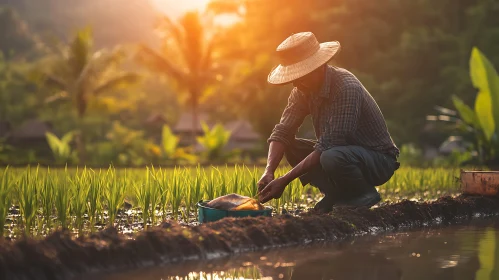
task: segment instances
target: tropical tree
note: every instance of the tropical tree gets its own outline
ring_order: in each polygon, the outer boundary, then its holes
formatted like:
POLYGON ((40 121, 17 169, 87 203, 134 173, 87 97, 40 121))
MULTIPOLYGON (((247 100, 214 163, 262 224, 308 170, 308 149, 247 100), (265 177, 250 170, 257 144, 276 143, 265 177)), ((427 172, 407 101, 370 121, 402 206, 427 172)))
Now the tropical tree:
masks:
POLYGON ((478 154, 478 163, 482 164, 497 165, 499 156, 499 76, 493 65, 477 47, 473 48, 470 60, 470 77, 475 88, 479 90, 475 100, 474 109, 467 105, 457 96, 452 96, 453 101, 456 111, 441 107, 436 108, 441 114, 437 116, 428 116, 427 119, 431 121, 443 121, 452 123, 459 133, 462 138, 459 138, 471 143, 478 154))
POLYGON ((80 130, 76 138, 78 153, 81 161, 85 162, 85 146, 84 135, 82 132, 83 123, 89 108, 92 105, 98 104, 98 97, 113 93, 123 88, 137 83, 139 78, 137 74, 119 69, 126 58, 126 54, 123 48, 117 47, 112 50, 105 50, 93 51, 92 31, 88 28, 78 31, 69 44, 58 48, 55 53, 42 61, 42 76, 43 85, 57 89, 56 93, 47 99, 47 102, 53 102, 57 100, 62 100, 69 101, 76 114, 78 121, 80 130), (48 68, 43 66, 48 64, 48 68))
POLYGON ((215 57, 214 45, 216 36, 212 33, 209 33, 198 12, 188 12, 181 17, 177 22, 172 22, 166 15, 160 22, 158 29, 162 37, 162 47, 159 52, 145 45, 140 46, 136 56, 137 60, 143 64, 151 70, 164 75, 172 79, 178 87, 179 90, 187 93, 187 101, 192 111, 192 144, 196 144, 196 129, 198 121, 198 111, 201 98, 208 93, 213 82, 221 79, 219 69, 219 65, 214 61, 215 57))

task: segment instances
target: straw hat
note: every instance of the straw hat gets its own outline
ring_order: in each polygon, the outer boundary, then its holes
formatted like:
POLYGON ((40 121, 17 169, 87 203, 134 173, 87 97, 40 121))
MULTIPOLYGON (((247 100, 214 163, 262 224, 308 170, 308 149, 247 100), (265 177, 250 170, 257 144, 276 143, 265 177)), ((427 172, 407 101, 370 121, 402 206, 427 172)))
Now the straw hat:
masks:
POLYGON ((280 44, 276 50, 280 61, 280 65, 273 69, 268 76, 268 82, 277 85, 289 83, 310 73, 322 65, 328 62, 340 49, 340 43, 337 41, 319 43, 312 32, 303 32, 301 33, 293 34, 280 44))

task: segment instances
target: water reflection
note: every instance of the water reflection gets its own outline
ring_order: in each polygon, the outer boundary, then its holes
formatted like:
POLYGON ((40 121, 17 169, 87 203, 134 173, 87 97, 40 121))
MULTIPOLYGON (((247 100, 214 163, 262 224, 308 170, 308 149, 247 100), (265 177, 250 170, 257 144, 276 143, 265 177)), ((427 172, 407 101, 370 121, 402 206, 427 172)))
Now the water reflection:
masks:
POLYGON ((354 280, 411 280, 422 279, 467 280, 471 279, 482 280, 499 280, 499 221, 456 226, 443 229, 429 230, 354 239, 335 245, 296 248, 243 255, 232 259, 200 263, 188 263, 181 265, 127 272, 99 278, 108 280, 117 279, 230 279, 300 279, 311 280, 315 279, 354 280))

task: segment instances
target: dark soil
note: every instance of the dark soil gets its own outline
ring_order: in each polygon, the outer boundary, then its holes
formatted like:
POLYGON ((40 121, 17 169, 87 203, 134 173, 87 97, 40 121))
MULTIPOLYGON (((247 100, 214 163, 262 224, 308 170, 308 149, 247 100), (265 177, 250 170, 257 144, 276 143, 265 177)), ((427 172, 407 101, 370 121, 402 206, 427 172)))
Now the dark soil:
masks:
POLYGON ((499 215, 499 198, 471 196, 461 196, 456 198, 446 197, 430 203, 418 203, 407 201, 373 209, 355 209, 339 208, 329 215, 317 215, 307 214, 297 217, 283 215, 278 218, 229 218, 216 222, 193 227, 184 226, 174 223, 165 223, 158 227, 137 234, 134 239, 127 238, 115 229, 108 229, 88 237, 75 239, 67 232, 56 232, 42 240, 19 240, 14 242, 6 241, 0 242, 0 279, 67 279, 91 273, 135 268, 192 260, 226 256, 243 252, 309 243, 315 241, 333 241, 360 234, 371 234, 384 231, 393 231, 439 224, 445 225, 478 217, 486 217, 499 215))

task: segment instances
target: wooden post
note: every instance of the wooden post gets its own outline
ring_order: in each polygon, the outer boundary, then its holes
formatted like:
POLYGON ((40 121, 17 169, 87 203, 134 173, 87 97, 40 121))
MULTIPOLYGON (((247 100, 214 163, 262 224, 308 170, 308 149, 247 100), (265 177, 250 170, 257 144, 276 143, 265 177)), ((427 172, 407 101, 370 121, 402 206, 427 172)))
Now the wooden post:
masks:
POLYGON ((499 171, 467 171, 461 170, 461 190, 463 194, 483 195, 488 196, 499 196, 499 171))

